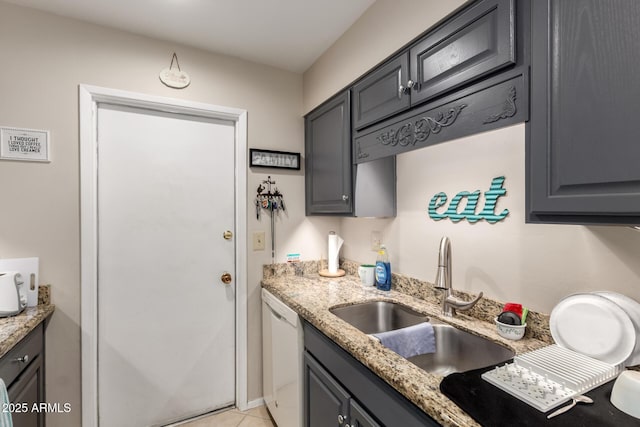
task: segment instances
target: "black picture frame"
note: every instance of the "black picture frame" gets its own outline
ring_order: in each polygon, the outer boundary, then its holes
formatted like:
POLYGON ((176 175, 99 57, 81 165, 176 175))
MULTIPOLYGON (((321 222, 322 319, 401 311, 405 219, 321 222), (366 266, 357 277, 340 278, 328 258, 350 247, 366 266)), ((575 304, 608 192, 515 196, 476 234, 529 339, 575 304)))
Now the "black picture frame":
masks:
POLYGON ((258 149, 250 149, 249 161, 250 167, 277 168, 283 169, 298 170, 301 168, 300 161, 300 153, 279 151, 258 149))

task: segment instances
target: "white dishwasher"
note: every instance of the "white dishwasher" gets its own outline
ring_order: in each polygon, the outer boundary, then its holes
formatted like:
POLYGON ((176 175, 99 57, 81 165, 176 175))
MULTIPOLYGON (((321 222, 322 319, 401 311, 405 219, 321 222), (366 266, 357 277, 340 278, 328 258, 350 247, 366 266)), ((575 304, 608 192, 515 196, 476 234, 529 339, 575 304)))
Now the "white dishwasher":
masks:
POLYGON ((303 335, 302 327, 297 313, 287 306, 275 296, 263 288, 262 291, 263 362, 263 391, 265 403, 278 427, 300 427, 303 421, 302 406, 302 385, 303 335))

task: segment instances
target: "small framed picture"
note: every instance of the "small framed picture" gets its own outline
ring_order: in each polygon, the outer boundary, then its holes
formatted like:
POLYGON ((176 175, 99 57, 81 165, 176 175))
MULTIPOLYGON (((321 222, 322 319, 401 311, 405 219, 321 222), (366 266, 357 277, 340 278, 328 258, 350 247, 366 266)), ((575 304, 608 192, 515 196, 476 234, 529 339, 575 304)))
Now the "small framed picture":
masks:
POLYGON ((253 167, 282 168, 287 169, 300 170, 300 153, 255 149, 250 149, 250 166, 253 167))
POLYGON ((7 160, 49 162, 49 131, 6 127, 0 127, 0 159, 7 160))

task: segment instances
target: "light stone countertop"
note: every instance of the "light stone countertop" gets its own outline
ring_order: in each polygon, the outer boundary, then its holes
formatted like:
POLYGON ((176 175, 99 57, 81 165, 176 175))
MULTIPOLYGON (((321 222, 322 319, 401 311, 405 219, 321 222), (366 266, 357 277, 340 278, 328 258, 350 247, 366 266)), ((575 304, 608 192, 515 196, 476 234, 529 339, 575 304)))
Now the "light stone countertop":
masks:
POLYGON ((329 312, 329 308, 341 305, 349 305, 374 300, 385 300, 400 303, 456 327, 490 339, 512 349, 518 354, 545 346, 549 343, 533 338, 530 332, 521 341, 512 341, 500 337, 495 330, 495 325, 485 319, 493 317, 498 313, 488 313, 474 317, 459 312, 454 318, 443 318, 440 314, 440 304, 427 298, 422 299, 394 290, 385 292, 374 289, 363 290, 357 277, 348 275, 340 278, 326 278, 304 270, 304 276, 294 275, 266 274, 261 285, 279 298, 303 318, 322 332, 440 424, 447 426, 480 426, 475 421, 455 404, 440 392, 439 385, 443 377, 438 375, 429 373, 419 368, 354 327, 329 312))
POLYGON ((4 356, 10 350, 20 341, 24 338, 41 323, 47 319, 55 311, 55 306, 50 304, 42 304, 32 307, 27 307, 23 312, 18 315, 0 319, 0 357, 4 356))

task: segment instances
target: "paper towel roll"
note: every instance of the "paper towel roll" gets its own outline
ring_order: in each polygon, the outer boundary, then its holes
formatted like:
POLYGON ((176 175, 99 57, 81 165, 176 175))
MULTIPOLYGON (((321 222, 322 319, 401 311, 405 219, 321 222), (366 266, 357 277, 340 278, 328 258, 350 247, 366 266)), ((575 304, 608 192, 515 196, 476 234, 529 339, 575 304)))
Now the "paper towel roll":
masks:
POLYGON ((339 261, 339 252, 344 240, 333 231, 328 234, 328 269, 329 273, 333 274, 337 273, 338 269, 339 261))

